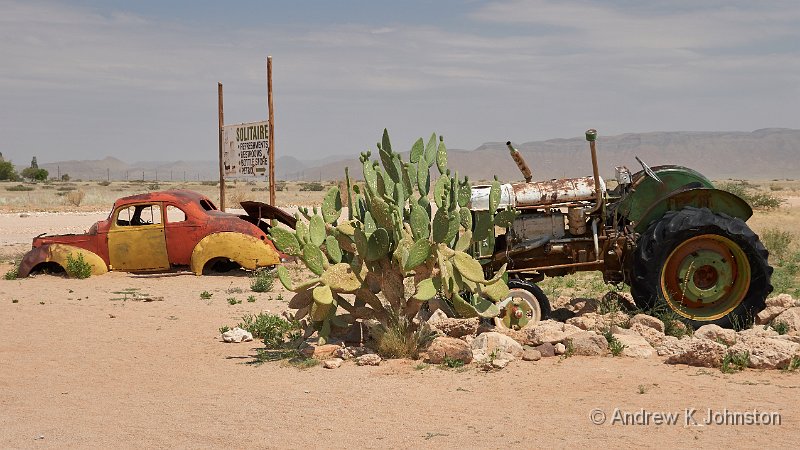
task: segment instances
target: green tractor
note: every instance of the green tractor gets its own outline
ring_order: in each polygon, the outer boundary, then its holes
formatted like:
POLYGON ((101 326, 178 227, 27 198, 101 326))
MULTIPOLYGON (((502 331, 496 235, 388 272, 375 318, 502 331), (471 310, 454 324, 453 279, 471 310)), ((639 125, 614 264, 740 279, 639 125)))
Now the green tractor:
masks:
POLYGON ((533 182, 531 172, 519 152, 508 142, 511 154, 526 182, 473 186, 470 205, 475 223, 493 223, 494 216, 515 209, 517 215, 503 233, 496 228, 475 244, 474 252, 489 274, 507 264, 510 294, 498 304, 502 313, 496 320, 498 326, 521 328, 548 317, 550 309, 547 299, 536 283, 547 277, 562 276, 581 271, 600 271, 607 283, 629 285, 636 305, 645 310, 665 304, 696 328, 707 323, 727 327, 750 320, 765 307, 765 299, 772 290, 768 253, 756 234, 745 223, 752 215, 752 207, 736 195, 715 188, 707 178, 692 169, 670 165, 649 167, 637 157, 643 169, 633 174, 625 167, 615 168, 616 187, 609 189, 599 175, 595 143, 598 132, 588 129, 586 136, 591 152, 593 176, 533 182))

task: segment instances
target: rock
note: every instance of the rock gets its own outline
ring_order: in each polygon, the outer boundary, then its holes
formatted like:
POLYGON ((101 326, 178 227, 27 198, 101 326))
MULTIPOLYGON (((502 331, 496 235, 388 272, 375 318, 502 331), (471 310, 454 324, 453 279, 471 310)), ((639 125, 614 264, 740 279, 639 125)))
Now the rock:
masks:
POLYGON ((20 213, 19 216, 21 218, 26 218, 31 216, 27 213, 20 213))
POLYGON ((447 336, 455 338, 470 335, 475 335, 480 324, 480 320, 477 318, 462 319, 456 318, 444 318, 429 323, 430 326, 442 332, 447 336))
POLYGON ((427 322, 430 325, 437 321, 442 320, 448 319, 448 318, 447 314, 440 309, 437 308, 431 315, 427 322))
POLYGON ((737 341, 737 336, 735 331, 730 329, 726 329, 714 324, 709 324, 699 327, 694 333, 694 337, 702 339, 706 339, 724 344, 728 346, 734 345, 737 341))
POLYGON ((603 331, 607 330, 611 327, 626 324, 628 323, 630 319, 628 315, 623 312, 620 311, 612 313, 605 314, 589 313, 566 320, 566 324, 588 331, 603 331))
POLYGON ((659 319, 655 317, 649 315, 643 314, 637 314, 630 319, 630 324, 632 329, 634 324, 637 324, 654 329, 660 332, 660 333, 664 333, 664 323, 659 319))
POLYGON ((786 310, 773 319, 773 323, 782 323, 787 325, 787 331, 790 332, 796 331, 800 331, 800 307, 793 307, 786 310))
POLYGON ((223 333, 222 336, 223 341, 229 343, 233 343, 248 342, 253 340, 253 337, 251 333, 239 327, 236 327, 223 333))
POLYGON ((341 347, 334 351, 333 356, 345 360, 347 360, 365 355, 366 354, 371 354, 375 353, 373 350, 367 347, 359 346, 348 346, 346 347, 341 347))
POLYGON ((608 343, 604 336, 599 335, 593 332, 583 331, 582 332, 574 333, 565 339, 565 341, 571 342, 574 355, 588 356, 598 356, 608 354, 608 343))
POLYGON ((493 367, 497 369, 502 369, 506 367, 511 361, 510 359, 500 358, 496 358, 491 361, 492 368, 493 367))
POLYGON ((496 332, 487 332, 476 337, 472 343, 472 347, 473 351, 480 351, 488 355, 494 352, 496 353, 503 352, 508 353, 515 357, 521 357, 523 352, 522 345, 506 335, 496 332))
POLYGON ((773 339, 781 339, 800 344, 800 335, 786 334, 784 335, 780 335, 773 339))
POLYGON ((597 319, 598 314, 592 313, 587 314, 567 319, 566 323, 577 327, 583 330, 592 331, 596 329, 597 319))
POLYGON ((343 361, 343 359, 339 358, 331 358, 333 359, 328 359, 323 362, 323 367, 327 369, 334 369, 338 368, 342 365, 343 361))
POLYGON ((671 356, 680 352, 681 349, 678 343, 679 339, 673 336, 665 336, 660 345, 656 347, 657 354, 660 356, 671 356))
POLYGON ((642 337, 647 341, 650 346, 655 347, 659 346, 661 344, 665 337, 664 333, 654 328, 638 323, 632 324, 630 329, 630 333, 619 333, 622 334, 634 334, 642 337))
POLYGON ((599 301, 595 298, 573 298, 566 301, 567 306, 565 307, 579 316, 591 313, 596 313, 599 303, 599 301))
POLYGON ((468 365, 473 359, 473 355, 472 350, 469 344, 463 340, 445 336, 441 336, 434 339, 427 350, 427 362, 433 364, 440 364, 445 362, 445 357, 454 360, 459 360, 468 365))
POLYGON ((782 306, 768 306, 757 314, 755 323, 759 325, 766 325, 773 321, 780 314, 788 309, 782 306))
POLYGON ((526 344, 537 345, 547 342, 555 344, 564 340, 571 334, 581 331, 581 329, 573 325, 559 322, 552 320, 545 320, 523 330, 527 335, 526 344))
POLYGON ((525 361, 537 361, 542 358, 542 354, 537 350, 529 346, 525 346, 523 352, 521 359, 525 361))
POLYGON ((773 329, 769 327, 755 326, 755 327, 739 331, 738 334, 739 338, 758 337, 777 337, 778 333, 773 329))
POLYGON ((782 339, 751 336, 744 338, 735 345, 729 348, 727 352, 734 353, 748 352, 750 359, 749 367, 760 369, 780 369, 788 367, 793 357, 800 357, 800 344, 782 339))
POLYGON ((334 344, 324 344, 322 345, 310 344, 301 349, 301 353, 308 358, 313 358, 321 360, 327 359, 333 357, 337 351, 342 348, 340 345, 334 344))
POLYGON ((692 339, 683 339, 678 341, 676 351, 664 361, 668 364, 686 364, 691 366, 712 367, 720 367, 723 356, 727 349, 724 345, 705 339, 690 338, 692 339))
POLYGON ((674 320, 670 323, 673 329, 673 333, 676 333, 682 335, 688 335, 689 331, 685 323, 679 320, 674 320))
POLYGON ((360 366, 378 366, 382 360, 380 356, 376 354, 365 354, 355 359, 356 364, 360 366))
POLYGON ((619 326, 615 325, 613 325, 610 329, 611 333, 614 334, 636 335, 640 335, 638 332, 630 328, 623 328, 619 326))
POLYGON ((616 334, 612 336, 617 339, 618 342, 624 346, 624 347, 620 355, 633 358, 648 358, 652 357, 657 353, 654 349, 644 337, 637 335, 616 334))
POLYGON ((554 351, 556 355, 562 355, 566 353, 566 347, 563 343, 559 342, 554 345, 554 351))
POLYGON ((535 347, 534 350, 538 351, 542 357, 552 357, 556 356, 555 349, 554 345, 550 343, 545 343, 535 347))
POLYGON ((765 302, 767 307, 781 307, 787 309, 798 305, 796 300, 789 294, 779 294, 779 295, 767 298, 765 302))

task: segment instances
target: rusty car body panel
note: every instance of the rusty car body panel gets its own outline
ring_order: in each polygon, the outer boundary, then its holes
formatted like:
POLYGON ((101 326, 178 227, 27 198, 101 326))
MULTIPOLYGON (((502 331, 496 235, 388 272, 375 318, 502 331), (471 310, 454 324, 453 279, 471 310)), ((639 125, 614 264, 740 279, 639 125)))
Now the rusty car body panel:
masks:
POLYGON ((239 216, 219 211, 211 200, 196 192, 185 190, 170 190, 124 197, 116 201, 108 218, 95 224, 85 234, 47 236, 41 235, 34 238, 31 251, 26 254, 20 265, 19 276, 24 277, 38 269, 49 268, 66 268, 66 255, 82 253, 96 275, 111 270, 133 272, 163 272, 179 267, 188 267, 199 276, 210 262, 229 260, 247 269, 254 269, 279 264, 282 256, 267 236, 269 225, 257 217, 239 216))

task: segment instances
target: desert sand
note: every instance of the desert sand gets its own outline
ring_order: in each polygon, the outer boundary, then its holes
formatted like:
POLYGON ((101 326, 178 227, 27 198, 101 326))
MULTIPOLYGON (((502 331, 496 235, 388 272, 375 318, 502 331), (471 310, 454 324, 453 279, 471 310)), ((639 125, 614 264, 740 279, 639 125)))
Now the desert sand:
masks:
MULTIPOLYGON (((305 370, 280 362, 252 365, 259 341, 228 345, 220 340, 219 327, 235 325, 244 314, 268 311, 278 314, 286 309, 290 295, 277 282, 271 293, 250 293, 248 275, 243 272, 197 277, 189 273, 144 276, 115 272, 83 280, 44 275, 18 280, 0 280, 0 325, 4 335, 0 343, 0 448, 217 447, 296 448, 301 447, 358 448, 533 448, 633 446, 648 447, 683 447, 794 448, 800 436, 800 372, 750 370, 726 375, 715 369, 666 365, 660 357, 644 360, 608 357, 545 358, 536 362, 515 361, 499 372, 484 372, 476 368, 446 369, 405 360, 386 361, 377 367, 360 367, 348 362, 335 371, 316 366, 305 370), (704 425, 708 408, 715 411, 779 413, 780 425, 704 425), (615 409, 627 413, 676 413, 679 420, 673 425, 612 423, 615 409), (594 425, 589 416, 598 407, 607 417, 602 425, 594 425), (122 300, 128 288, 153 301, 122 300), (694 409, 698 424, 686 423, 686 409, 694 409), (200 299, 203 290, 213 294, 209 300, 200 299), (244 301, 230 306, 230 297, 244 301), (244 300, 253 294, 256 302, 244 300)), ((108 213, 97 208, 96 212, 0 214, 0 250, 5 258, 25 251, 38 233, 81 232, 108 213)))

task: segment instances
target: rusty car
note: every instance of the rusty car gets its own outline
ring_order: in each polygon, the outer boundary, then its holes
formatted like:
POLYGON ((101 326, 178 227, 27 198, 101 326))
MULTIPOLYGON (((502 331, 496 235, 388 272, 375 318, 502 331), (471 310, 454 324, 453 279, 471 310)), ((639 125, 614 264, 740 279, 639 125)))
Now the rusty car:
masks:
POLYGON ((294 218, 277 208, 258 202, 241 202, 247 215, 238 215, 220 211, 207 196, 188 190, 169 190, 135 195, 118 199, 106 219, 96 223, 84 234, 49 235, 43 234, 35 237, 30 251, 23 257, 19 269, 20 278, 39 272, 65 272, 70 259, 81 258, 91 266, 91 274, 96 275, 110 271, 141 272, 145 273, 187 269, 198 275, 210 270, 225 271, 237 267, 253 270, 279 264, 283 255, 274 246, 268 235, 270 224, 266 219, 276 219, 293 227, 294 218))

